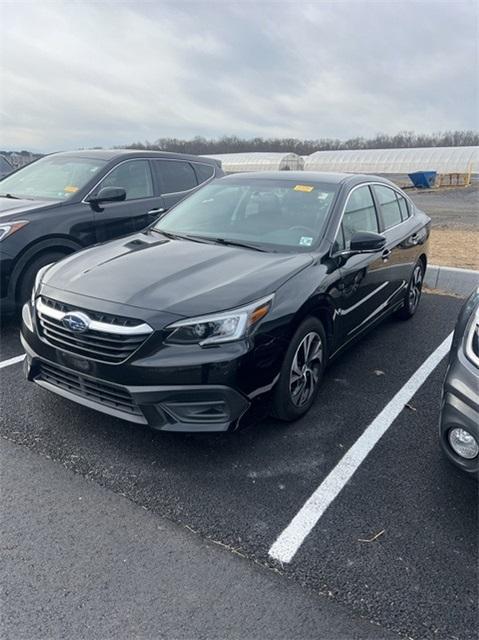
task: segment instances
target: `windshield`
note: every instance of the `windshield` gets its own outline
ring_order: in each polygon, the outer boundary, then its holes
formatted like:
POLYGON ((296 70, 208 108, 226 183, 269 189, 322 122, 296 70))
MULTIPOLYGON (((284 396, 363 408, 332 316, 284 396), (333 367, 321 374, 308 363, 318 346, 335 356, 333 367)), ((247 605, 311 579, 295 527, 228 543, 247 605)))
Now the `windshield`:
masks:
POLYGON ((236 181, 218 181, 206 186, 184 200, 156 223, 154 229, 174 234, 194 236, 214 241, 223 240, 260 246, 268 250, 308 251, 321 237, 338 185, 313 182, 300 183, 290 180, 273 180, 243 179, 236 181))
POLYGON ((79 190, 83 188, 92 177, 105 165, 105 161, 91 158, 75 157, 48 156, 21 169, 12 175, 6 177, 0 181, 0 194, 29 199, 38 199, 66 200, 70 198, 79 190))

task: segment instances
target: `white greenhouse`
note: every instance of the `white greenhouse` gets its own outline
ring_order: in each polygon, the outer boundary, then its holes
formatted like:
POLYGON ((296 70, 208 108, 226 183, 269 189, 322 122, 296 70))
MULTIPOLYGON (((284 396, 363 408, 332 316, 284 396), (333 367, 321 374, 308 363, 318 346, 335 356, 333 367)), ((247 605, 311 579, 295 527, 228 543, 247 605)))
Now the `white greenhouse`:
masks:
POLYGON ((435 171, 442 174, 460 173, 465 174, 470 172, 474 174, 479 173, 479 147, 475 146, 467 147, 440 147, 418 148, 318 151, 308 156, 303 157, 305 161, 304 167, 305 171, 328 171, 382 174, 406 174, 418 171, 435 171))
POLYGON ((304 160, 298 155, 294 153, 254 152, 248 153, 236 153, 213 155, 205 156, 221 161, 223 170, 227 173, 250 172, 255 171, 302 170, 304 165, 304 160))

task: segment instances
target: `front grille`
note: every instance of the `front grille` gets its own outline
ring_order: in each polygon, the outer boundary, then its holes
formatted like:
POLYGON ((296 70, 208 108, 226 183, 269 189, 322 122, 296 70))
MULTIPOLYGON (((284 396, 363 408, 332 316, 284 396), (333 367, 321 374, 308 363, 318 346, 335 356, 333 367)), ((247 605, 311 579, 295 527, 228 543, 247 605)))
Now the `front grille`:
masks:
POLYGON ((141 321, 72 307, 45 297, 41 297, 37 307, 40 335, 47 343, 56 348, 86 358, 109 363, 119 363, 125 360, 142 345, 152 330, 141 321), (82 333, 75 333, 64 325, 62 319, 65 314, 79 311, 87 315, 92 322, 92 326, 82 333))
POLYGON ((78 308, 52 299, 42 295, 41 299, 43 304, 49 308, 65 313, 82 310, 93 320, 117 326, 133 327, 141 324, 142 320, 133 319, 94 311, 90 310, 86 311, 78 308))
POLYGON ((76 395, 93 401, 110 408, 113 408, 124 413, 144 418, 142 411, 134 402, 128 391, 120 387, 115 386, 105 382, 100 382, 83 376, 70 370, 66 370, 49 363, 41 362, 39 366, 38 372, 35 378, 49 383, 76 395))

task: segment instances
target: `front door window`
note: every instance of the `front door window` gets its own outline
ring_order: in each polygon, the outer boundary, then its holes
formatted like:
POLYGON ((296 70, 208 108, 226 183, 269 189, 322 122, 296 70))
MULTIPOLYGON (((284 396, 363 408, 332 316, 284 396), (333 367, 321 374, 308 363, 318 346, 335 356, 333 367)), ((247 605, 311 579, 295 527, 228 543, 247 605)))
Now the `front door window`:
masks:
POLYGON ((120 164, 111 171, 99 185, 99 189, 106 187, 116 187, 123 188, 126 192, 126 200, 132 200, 153 197, 153 190, 152 181, 149 163, 147 160, 131 160, 120 164))

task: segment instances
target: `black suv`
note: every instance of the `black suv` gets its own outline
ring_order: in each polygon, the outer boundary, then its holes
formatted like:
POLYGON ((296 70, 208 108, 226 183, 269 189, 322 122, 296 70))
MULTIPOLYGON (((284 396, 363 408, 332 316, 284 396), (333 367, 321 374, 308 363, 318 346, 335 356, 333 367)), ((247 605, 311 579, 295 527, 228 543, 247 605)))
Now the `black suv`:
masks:
POLYGON ((36 274, 40 268, 84 247, 139 231, 151 223, 162 213, 200 186, 223 174, 218 162, 208 158, 163 152, 112 150, 86 150, 52 154, 18 170, 0 181, 0 303, 3 311, 11 311, 29 297, 36 274))

